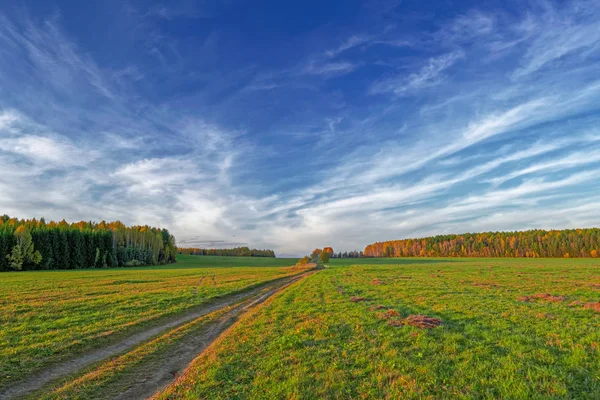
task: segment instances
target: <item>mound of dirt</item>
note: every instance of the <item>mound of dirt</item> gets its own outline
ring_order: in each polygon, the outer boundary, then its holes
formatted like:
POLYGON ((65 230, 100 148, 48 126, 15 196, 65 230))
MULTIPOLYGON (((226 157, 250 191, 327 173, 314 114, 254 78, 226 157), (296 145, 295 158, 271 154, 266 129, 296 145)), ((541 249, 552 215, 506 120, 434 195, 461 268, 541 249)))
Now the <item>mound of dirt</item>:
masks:
POLYGON ((557 296, 551 295, 547 293, 539 293, 529 296, 524 296, 520 297, 517 299, 518 301, 529 302, 536 300, 541 300, 554 303, 561 302, 565 300, 565 296, 557 296))
POLYGON ((416 327, 423 329, 432 329, 440 326, 442 323, 441 319, 427 316, 423 315, 411 315, 401 320, 391 320, 387 323, 392 326, 403 326, 408 325, 416 327))
POLYGON ((349 299, 353 302, 361 302, 367 300, 363 297, 357 296, 353 296, 349 299))
POLYGON ((378 318, 379 318, 383 320, 388 320, 394 317, 400 316, 400 314, 398 311, 391 309, 390 309, 385 312, 377 313, 378 318))
POLYGON ((372 285, 382 285, 383 283, 384 282, 379 279, 380 278, 376 278, 372 281, 372 285))
POLYGON ((429 329, 439 327, 443 322, 438 318, 430 317, 423 315, 411 315, 405 319, 406 323, 409 325, 421 328, 429 329))
POLYGON ((596 311, 596 312, 600 312, 600 302, 588 302, 590 303, 586 303, 582 306, 586 309, 590 309, 596 311))

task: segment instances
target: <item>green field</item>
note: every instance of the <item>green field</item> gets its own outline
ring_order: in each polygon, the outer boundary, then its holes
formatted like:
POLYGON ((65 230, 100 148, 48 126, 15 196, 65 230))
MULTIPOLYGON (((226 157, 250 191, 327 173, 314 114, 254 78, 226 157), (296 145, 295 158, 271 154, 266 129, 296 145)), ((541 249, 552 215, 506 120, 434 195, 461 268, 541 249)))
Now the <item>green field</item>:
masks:
POLYGON ((164 317, 180 313, 192 307, 209 302, 216 297, 243 290, 261 283, 295 273, 287 267, 295 263, 296 259, 179 256, 176 264, 163 266, 109 269, 101 269, 13 272, 0 274, 0 387, 6 386, 55 363, 94 348, 105 346, 124 336, 140 330, 164 317))
POLYGON ((224 399, 277 398, 316 399, 320 398, 499 399, 600 399, 600 287, 600 260, 528 259, 364 259, 359 260, 332 260, 329 267, 296 284, 249 313, 196 360, 189 372, 158 397, 163 399, 196 398, 224 399), (429 329, 410 325, 410 315, 422 315, 439 319, 442 325, 429 329))

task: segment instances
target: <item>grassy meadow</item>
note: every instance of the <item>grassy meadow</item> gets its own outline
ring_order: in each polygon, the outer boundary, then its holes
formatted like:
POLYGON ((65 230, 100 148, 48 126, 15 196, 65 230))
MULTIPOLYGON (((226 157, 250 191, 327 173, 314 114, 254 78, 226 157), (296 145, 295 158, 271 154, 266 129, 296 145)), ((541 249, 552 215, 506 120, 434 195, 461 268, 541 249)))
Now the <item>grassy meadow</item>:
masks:
POLYGON ((176 264, 162 266, 108 269, 9 272, 0 274, 0 387, 6 386, 58 361, 110 343, 122 336, 139 330, 161 317, 176 314, 198 305, 209 302, 216 297, 243 290, 264 282, 294 273, 287 267, 296 263, 295 259, 232 257, 205 257, 180 255, 176 264))
POLYGON ((163 399, 338 398, 481 399, 600 399, 600 259, 353 259, 332 261, 327 268, 292 286, 249 313, 208 349, 176 383, 157 397, 163 399), (430 329, 412 314, 430 317, 430 329))

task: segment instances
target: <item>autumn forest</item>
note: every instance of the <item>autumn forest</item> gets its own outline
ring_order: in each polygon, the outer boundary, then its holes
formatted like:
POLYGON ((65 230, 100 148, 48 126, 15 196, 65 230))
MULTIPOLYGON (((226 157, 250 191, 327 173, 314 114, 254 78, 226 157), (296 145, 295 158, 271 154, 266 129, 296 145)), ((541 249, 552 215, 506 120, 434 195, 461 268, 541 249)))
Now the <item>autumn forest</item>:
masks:
POLYGON ((514 232, 500 232, 470 233, 458 235, 442 235, 417 239, 394 240, 374 243, 367 246, 364 251, 365 257, 526 257, 535 258, 539 257, 592 258, 598 257, 600 253, 600 229, 596 228, 589 229, 553 230, 534 230, 514 232))

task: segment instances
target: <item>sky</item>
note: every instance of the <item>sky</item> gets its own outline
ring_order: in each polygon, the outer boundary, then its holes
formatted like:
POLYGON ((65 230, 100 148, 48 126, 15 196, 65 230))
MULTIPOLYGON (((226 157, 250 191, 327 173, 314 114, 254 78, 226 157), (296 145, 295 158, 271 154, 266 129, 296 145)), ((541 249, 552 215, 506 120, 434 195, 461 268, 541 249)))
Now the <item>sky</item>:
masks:
POLYGON ((362 249, 371 242, 439 234, 484 231, 589 227, 600 227, 600 3, 596 1, 289 1, 36 1, 0 3, 0 212, 21 218, 44 217, 48 220, 120 220, 127 224, 146 224, 168 228, 181 247, 229 247, 238 245, 274 249, 279 256, 308 254, 314 247, 333 246, 335 251, 362 249))

